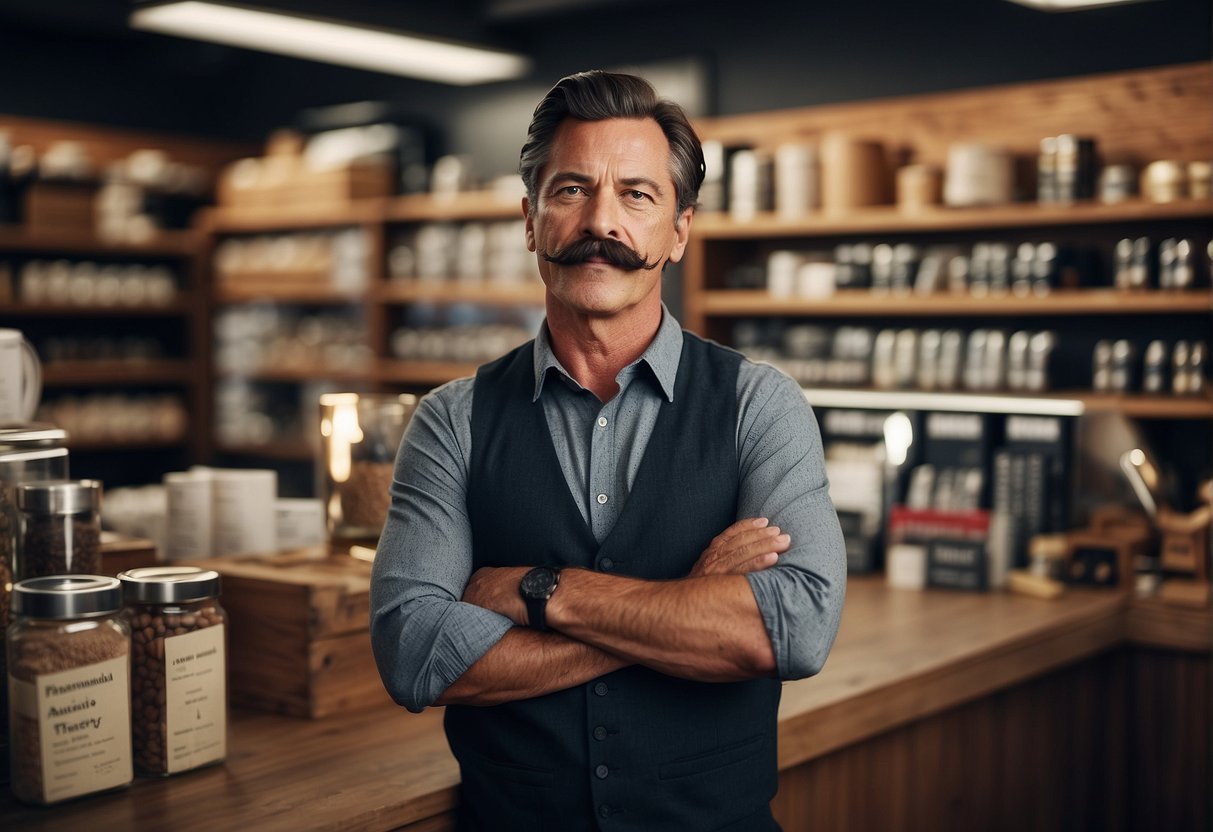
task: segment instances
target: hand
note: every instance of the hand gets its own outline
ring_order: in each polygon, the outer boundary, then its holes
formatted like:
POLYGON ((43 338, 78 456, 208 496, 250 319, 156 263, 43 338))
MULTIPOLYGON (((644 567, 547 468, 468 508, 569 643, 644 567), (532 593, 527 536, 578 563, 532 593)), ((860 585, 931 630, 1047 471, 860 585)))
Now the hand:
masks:
POLYGON ((473 573, 464 591, 462 601, 499 613, 507 617, 516 624, 524 626, 528 623, 525 603, 519 592, 519 583, 530 567, 482 567, 473 573))
POLYGON ((790 548, 790 535, 780 533, 779 527, 769 525, 767 518, 747 518, 734 523, 714 538, 707 549, 703 552, 690 572, 689 577, 726 574, 744 574, 769 568, 778 562, 778 556, 790 548))

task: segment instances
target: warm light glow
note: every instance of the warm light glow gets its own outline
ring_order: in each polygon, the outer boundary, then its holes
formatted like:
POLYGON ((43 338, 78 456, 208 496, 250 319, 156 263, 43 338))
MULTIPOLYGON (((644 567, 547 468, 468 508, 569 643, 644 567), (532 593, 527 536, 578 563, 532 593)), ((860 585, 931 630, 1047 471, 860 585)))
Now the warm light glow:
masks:
POLYGON ((342 483, 349 479, 352 468, 352 459, 351 446, 363 442, 364 436, 359 423, 358 410, 358 394, 324 394, 319 397, 322 407, 331 408, 331 415, 322 419, 321 431, 324 436, 329 438, 326 449, 326 463, 333 482, 342 483))
POLYGON ((893 466, 900 466, 904 464, 907 458, 908 452, 913 443, 913 426, 908 416, 903 412, 898 411, 888 416, 884 422, 883 429, 886 452, 886 461, 893 466))
POLYGON ((422 38, 405 34, 364 28, 358 26, 194 0, 135 9, 130 20, 134 28, 328 63, 458 85, 466 85, 519 78, 529 71, 529 61, 525 57, 507 52, 422 38))

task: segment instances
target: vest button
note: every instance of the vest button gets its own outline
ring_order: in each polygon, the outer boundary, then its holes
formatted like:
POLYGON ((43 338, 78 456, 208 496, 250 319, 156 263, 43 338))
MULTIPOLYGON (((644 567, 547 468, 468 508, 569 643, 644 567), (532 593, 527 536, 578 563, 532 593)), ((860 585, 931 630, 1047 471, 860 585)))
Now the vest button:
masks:
POLYGON ((595 775, 600 779, 606 779, 609 775, 609 768, 605 765, 600 763, 595 769, 595 775))
POLYGON ((607 503, 609 498, 605 493, 598 494, 596 499, 599 504, 602 505, 607 503))
POLYGON ((592 734, 595 740, 601 741, 606 739, 608 732, 604 726, 598 726, 593 729, 592 734))
POLYGON ((605 557, 600 560, 599 565, 600 569, 605 572, 609 572, 613 569, 614 563, 612 559, 608 557, 605 557))
POLYGON ((595 684, 593 688, 594 693, 599 696, 606 696, 608 691, 608 687, 606 683, 600 681, 595 684))
POLYGON ((612 810, 610 806, 605 804, 599 806, 598 812, 600 816, 605 819, 610 817, 612 810))

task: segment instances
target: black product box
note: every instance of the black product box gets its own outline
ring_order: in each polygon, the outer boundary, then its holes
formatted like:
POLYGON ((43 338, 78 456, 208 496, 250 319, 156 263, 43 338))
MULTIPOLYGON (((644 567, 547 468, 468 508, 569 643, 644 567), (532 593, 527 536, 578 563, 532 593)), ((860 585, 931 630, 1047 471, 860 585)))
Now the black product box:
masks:
POLYGON ((922 461, 938 468, 977 468, 986 469, 990 444, 990 418, 987 414, 969 413, 929 412, 924 417, 924 439, 922 461))
POLYGON ((972 590, 988 590, 988 568, 985 543, 975 540, 933 540, 927 544, 927 572, 926 583, 929 587, 972 590))
POLYGON ((1070 527, 1071 439, 1073 421, 1070 417, 1052 416, 1010 415, 1006 417, 1004 441, 1001 450, 1025 457, 1025 483, 1024 510, 1027 515, 1037 519, 1039 531, 1046 532, 1063 531, 1070 527))

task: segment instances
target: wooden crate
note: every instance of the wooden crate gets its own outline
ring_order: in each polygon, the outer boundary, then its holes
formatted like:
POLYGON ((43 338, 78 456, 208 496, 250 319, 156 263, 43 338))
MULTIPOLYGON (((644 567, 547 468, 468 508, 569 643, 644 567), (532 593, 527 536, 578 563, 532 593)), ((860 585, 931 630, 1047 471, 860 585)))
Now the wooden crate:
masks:
POLYGON ((345 555, 331 555, 318 549, 274 556, 221 558, 188 562, 218 571, 222 577, 221 602, 229 618, 229 691, 232 704, 297 716, 319 718, 390 701, 377 673, 371 650, 369 634, 370 564, 345 555))

